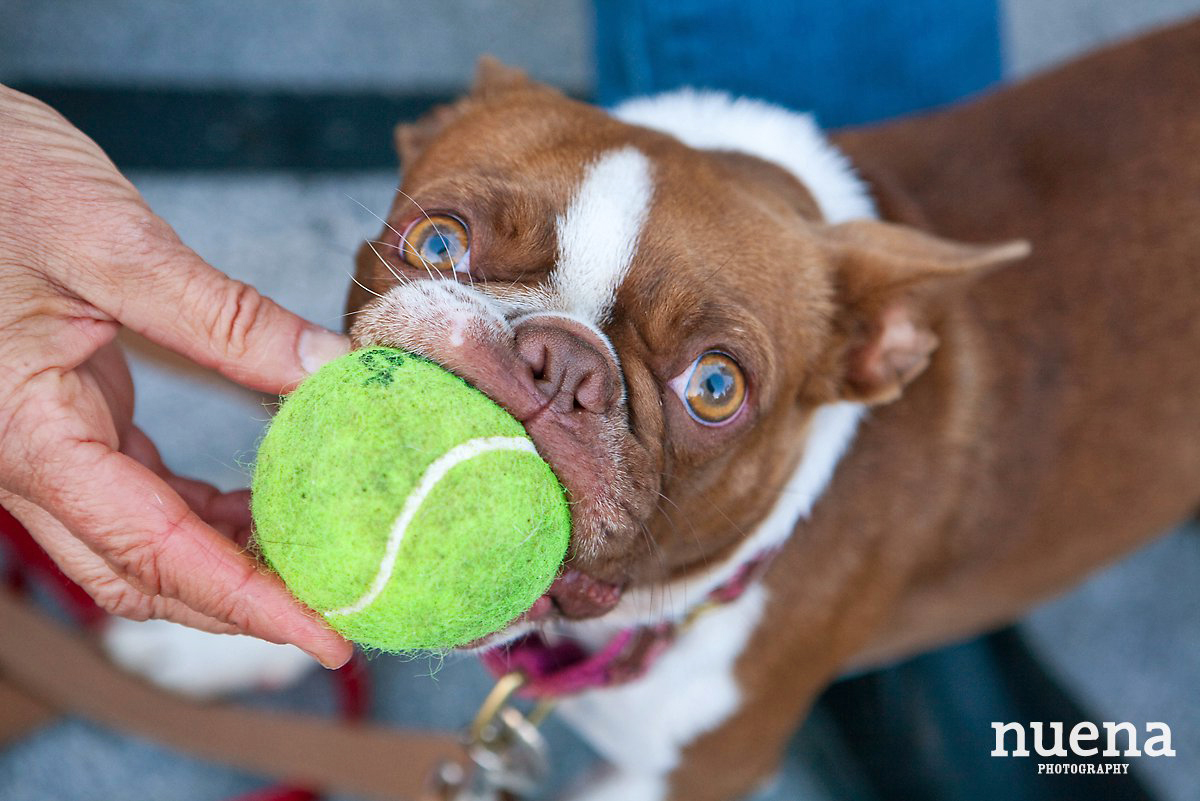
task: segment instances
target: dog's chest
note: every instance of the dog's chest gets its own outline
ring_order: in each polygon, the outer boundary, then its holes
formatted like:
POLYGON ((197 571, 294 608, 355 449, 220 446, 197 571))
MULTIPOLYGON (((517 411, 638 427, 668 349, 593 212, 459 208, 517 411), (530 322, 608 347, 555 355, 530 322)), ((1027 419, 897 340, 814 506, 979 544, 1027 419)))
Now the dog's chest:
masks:
POLYGON ((735 601, 699 617, 641 679, 628 684, 589 692, 560 704, 559 713, 604 756, 623 772, 641 775, 663 775, 677 766, 682 749, 702 734, 718 726, 737 709, 742 695, 734 673, 735 664, 764 613, 768 593, 762 585, 754 585, 735 601))

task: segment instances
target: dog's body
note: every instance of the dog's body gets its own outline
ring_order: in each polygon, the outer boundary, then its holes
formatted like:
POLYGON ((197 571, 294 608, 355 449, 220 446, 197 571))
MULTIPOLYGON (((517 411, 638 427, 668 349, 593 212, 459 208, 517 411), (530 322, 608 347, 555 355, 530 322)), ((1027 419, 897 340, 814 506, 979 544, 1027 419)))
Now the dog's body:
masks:
MULTIPOLYGON (((574 687, 562 711, 618 768, 584 795, 592 801, 729 801, 770 776, 791 733, 822 686, 848 668, 875 664, 995 626, 1193 513, 1200 499, 1200 106, 1200 23, 1128 43, 952 110, 843 134, 835 139, 866 185, 796 115, 697 95, 634 103, 616 112, 633 127, 492 65, 471 97, 398 132, 406 183, 380 240, 363 248, 350 304, 357 343, 384 342, 424 353, 472 381, 520 418, 572 494, 574 534, 567 572, 529 617, 486 644, 513 649, 498 665, 518 668, 531 631, 589 643, 584 662, 627 635, 600 667, 607 680, 574 687), (441 220, 440 239, 424 251, 409 241, 421 220, 441 220), (693 386, 703 354, 724 364, 709 388, 693 386), (742 398, 732 413, 712 423, 692 402, 710 404, 742 398), (914 231, 970 242, 1026 240, 1033 246, 967 247, 914 231), (458 223, 468 232, 458 256, 445 237, 458 223)), ((552 693, 557 666, 539 680, 552 693)))
MULTIPOLYGON (((864 456, 868 438, 905 429, 892 415, 938 418, 937 406, 951 399, 970 412, 933 452, 921 507, 938 506, 943 521, 873 648, 883 657, 995 625, 1197 511, 1200 458, 1200 417, 1192 413, 1200 381, 1200 157, 1200 26, 1194 23, 1099 53, 1057 72, 944 114, 844 135, 839 143, 885 199, 897 191, 891 218, 960 239, 1023 237, 1034 245, 1031 258, 983 278, 964 299, 961 324, 945 330, 943 349, 954 338, 969 374, 956 374, 949 358, 906 394, 904 404, 877 411, 876 424, 861 433, 864 456)), ((929 430, 885 439, 909 453, 929 430)), ((834 498, 854 490, 837 486, 834 498)))

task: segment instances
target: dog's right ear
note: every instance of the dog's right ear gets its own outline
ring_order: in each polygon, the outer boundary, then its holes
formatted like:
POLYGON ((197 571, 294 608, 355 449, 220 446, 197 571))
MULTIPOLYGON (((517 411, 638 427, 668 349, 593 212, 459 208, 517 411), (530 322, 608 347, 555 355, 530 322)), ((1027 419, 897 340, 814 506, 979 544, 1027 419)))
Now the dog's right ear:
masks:
POLYGON ((482 55, 477 62, 475 76, 470 95, 476 98, 485 98, 513 91, 532 88, 536 85, 524 70, 507 65, 491 55, 482 55))

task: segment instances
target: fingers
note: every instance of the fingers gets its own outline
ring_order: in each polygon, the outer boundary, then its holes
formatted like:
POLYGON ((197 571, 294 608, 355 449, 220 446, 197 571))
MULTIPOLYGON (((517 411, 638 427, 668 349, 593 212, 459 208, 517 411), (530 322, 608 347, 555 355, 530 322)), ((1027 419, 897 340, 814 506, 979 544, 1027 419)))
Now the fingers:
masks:
MULTIPOLYGON (((249 490, 240 490, 231 492, 211 494, 200 508, 193 507, 204 521, 243 549, 249 546, 252 534, 252 523, 249 490)), ((192 480, 176 477, 170 484, 177 488, 178 484, 208 486, 192 480)))
POLYGON ((150 339, 244 385, 276 394, 290 387, 324 363, 349 349, 346 338, 307 322, 264 297, 252 287, 224 276, 182 243, 166 222, 155 215, 97 145, 49 108, 26 96, 0 90, 0 210, 0 240, 18 268, 47 276, 62 297, 57 316, 87 316, 64 311, 72 298, 79 298, 150 339))
POLYGON ((121 451, 149 469, 165 481, 203 521, 243 548, 249 541, 252 524, 250 509, 250 494, 248 490, 238 490, 224 494, 210 484, 176 475, 164 464, 156 447, 140 428, 131 425, 121 445, 121 451))
MULTIPOLYGON (((175 600, 203 616, 233 626, 237 631, 278 643, 294 643, 330 668, 344 663, 351 655, 351 646, 311 613, 303 609, 276 578, 259 572, 238 546, 206 525, 157 475, 132 459, 94 442, 62 443, 63 454, 26 496, 53 515, 67 530, 109 566, 113 573, 144 595, 175 600)), ((99 577, 87 576, 94 587, 99 577)))
POLYGON ((215 269, 181 243, 167 225, 146 210, 142 225, 122 227, 125 239, 114 243, 113 263, 101 280, 94 282, 88 300, 131 329, 201 365, 216 370, 243 386, 277 394, 289 389, 320 366, 350 349, 345 337, 312 324, 287 311, 249 285, 232 279, 215 269))

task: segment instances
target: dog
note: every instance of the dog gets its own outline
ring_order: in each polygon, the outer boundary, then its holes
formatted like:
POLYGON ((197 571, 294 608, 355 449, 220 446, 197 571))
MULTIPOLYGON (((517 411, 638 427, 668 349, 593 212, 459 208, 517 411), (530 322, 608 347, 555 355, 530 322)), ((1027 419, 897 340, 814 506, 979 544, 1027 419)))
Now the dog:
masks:
POLYGON ((825 137, 809 117, 745 99, 688 90, 626 103, 609 112, 573 100, 493 60, 483 60, 471 94, 395 131, 404 179, 379 237, 362 245, 348 307, 356 346, 391 345, 429 357, 480 388, 521 421, 568 491, 574 528, 565 568, 546 595, 504 631, 471 645, 494 672, 522 671, 527 695, 560 698, 559 710, 615 768, 578 797, 592 801, 732 801, 767 782, 814 696, 834 678, 998 626, 1193 514, 1200 498, 1200 205, 1200 22, 1134 40, 948 110, 825 137))
POLYGON ((484 61, 471 95, 395 133, 405 179, 379 239, 363 246, 349 303, 355 345, 393 345, 425 355, 476 385, 521 420, 570 493, 574 534, 564 573, 525 618, 477 646, 493 669, 525 671, 532 695, 563 697, 561 712, 618 770, 586 798, 726 801, 746 795, 771 776, 789 737, 817 693, 843 670, 885 662, 996 626, 1194 513, 1200 496, 1200 223, 1200 24, 1193 23, 1103 51, 1064 68, 950 110, 824 138, 809 118, 748 100, 687 91, 628 102, 610 113, 576 102, 494 61, 484 61))

